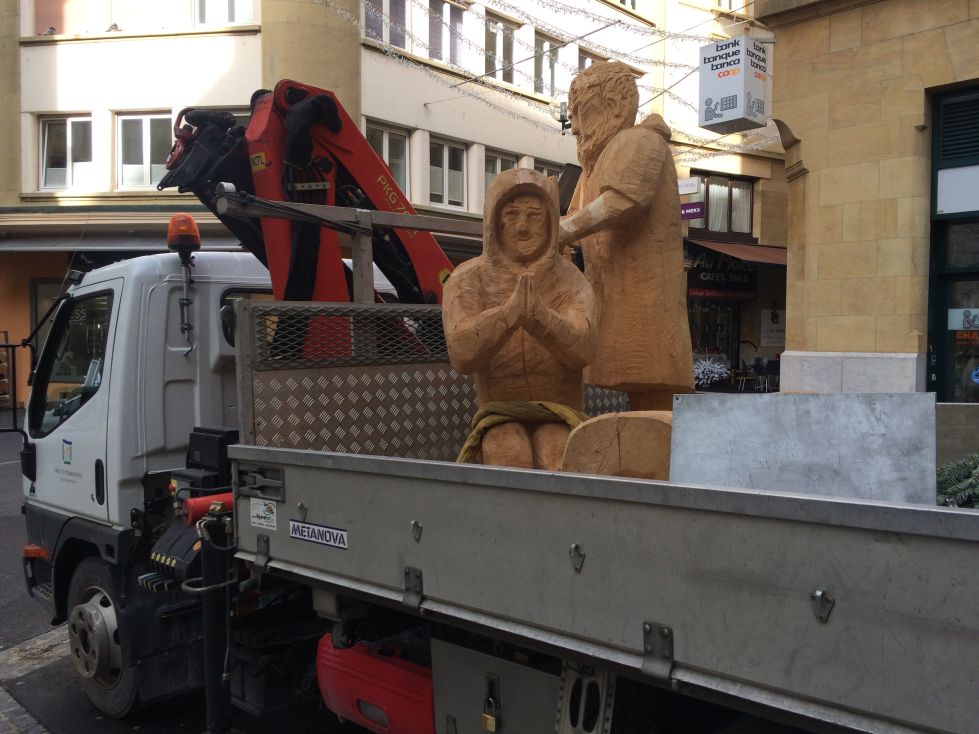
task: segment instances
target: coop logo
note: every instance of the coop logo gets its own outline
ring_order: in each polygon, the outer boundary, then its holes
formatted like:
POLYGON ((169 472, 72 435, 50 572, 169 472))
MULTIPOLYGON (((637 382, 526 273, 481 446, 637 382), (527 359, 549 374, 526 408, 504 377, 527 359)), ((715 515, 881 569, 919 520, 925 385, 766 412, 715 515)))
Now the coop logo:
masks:
POLYGON ((62 445, 62 456, 63 464, 67 465, 71 465, 72 461, 72 441, 63 438, 62 445))
POLYGON ((302 522, 295 520, 289 520, 289 533, 290 537, 306 541, 346 550, 348 549, 347 538, 347 530, 302 522))
POLYGON ((763 73, 755 70, 754 74, 755 78, 760 79, 758 80, 764 81, 767 79, 766 74, 763 73))
POLYGON ((719 78, 728 77, 733 77, 738 75, 742 71, 738 68, 733 68, 729 69, 726 69, 719 72, 715 75, 719 78))

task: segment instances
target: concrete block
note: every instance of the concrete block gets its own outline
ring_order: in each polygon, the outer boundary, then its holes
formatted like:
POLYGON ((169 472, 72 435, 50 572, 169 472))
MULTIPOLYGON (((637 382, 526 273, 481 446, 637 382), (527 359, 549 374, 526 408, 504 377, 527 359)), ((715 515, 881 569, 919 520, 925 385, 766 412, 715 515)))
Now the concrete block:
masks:
POLYGON ((902 393, 915 392, 917 380, 916 375, 919 355, 915 353, 849 353, 844 355, 843 364, 843 384, 842 389, 844 393, 902 393))
POLYGON ((934 505, 936 493, 935 460, 935 399, 931 392, 894 395, 678 395, 674 404, 670 481, 880 501, 934 505))
POLYGON ((784 351, 781 356, 780 379, 780 391, 787 392, 837 393, 842 391, 842 369, 843 355, 839 353, 824 353, 802 350, 784 351))

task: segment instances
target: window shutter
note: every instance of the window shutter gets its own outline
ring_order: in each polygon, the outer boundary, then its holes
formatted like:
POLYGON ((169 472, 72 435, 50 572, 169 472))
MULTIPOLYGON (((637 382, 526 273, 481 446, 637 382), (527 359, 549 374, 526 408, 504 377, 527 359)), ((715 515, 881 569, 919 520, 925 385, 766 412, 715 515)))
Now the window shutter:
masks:
POLYGON ((941 106, 941 118, 937 156, 937 167, 941 168, 951 165, 979 162, 979 94, 974 93, 944 100, 941 106))
POLYGON ((448 177, 448 204, 461 206, 464 202, 464 181, 463 172, 450 169, 448 177))
POLYGON ((443 169, 439 166, 430 165, 429 169, 430 179, 430 200, 437 203, 443 202, 443 169))

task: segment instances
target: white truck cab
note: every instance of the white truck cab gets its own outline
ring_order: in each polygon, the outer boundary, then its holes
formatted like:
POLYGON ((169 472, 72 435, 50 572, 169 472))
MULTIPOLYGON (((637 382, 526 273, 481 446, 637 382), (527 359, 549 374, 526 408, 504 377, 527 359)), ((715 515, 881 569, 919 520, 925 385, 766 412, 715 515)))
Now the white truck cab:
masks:
MULTIPOLYGON (((189 435, 195 426, 221 426, 233 429, 238 426, 233 326, 227 318, 236 299, 270 291, 269 272, 249 253, 198 252, 187 269, 176 252, 121 261, 85 274, 69 291, 57 311, 34 372, 26 419, 27 440, 24 487, 29 545, 23 557, 29 592, 51 610, 55 622, 70 617, 77 627, 73 610, 88 599, 110 611, 91 624, 94 638, 112 642, 107 653, 96 646, 73 653, 93 699, 109 713, 124 713, 134 700, 136 682, 119 661, 140 659, 168 649, 157 629, 146 618, 133 587, 133 569, 144 530, 141 516, 147 497, 165 494, 172 470, 185 466, 189 435), (127 627, 145 640, 117 639, 125 613, 144 621, 127 627), (133 653, 131 647, 147 644, 145 638, 159 640, 159 648, 133 653)), ((150 690, 166 676, 147 676, 139 683, 144 701, 173 691, 169 682, 159 691, 150 690)), ((197 683, 188 671, 185 688, 197 683)), ((173 638, 186 641, 187 633, 173 638)))
POLYGON ((182 297, 183 269, 176 254, 162 254, 126 260, 88 273, 57 312, 34 376, 28 414, 28 431, 36 453, 36 479, 24 483, 29 504, 121 528, 130 527, 130 512, 143 506, 142 482, 147 475, 183 465, 189 434, 195 425, 237 426, 233 333, 221 321, 221 308, 244 294, 270 290, 268 272, 248 253, 198 253, 192 270, 190 330, 182 334, 179 301, 182 297))

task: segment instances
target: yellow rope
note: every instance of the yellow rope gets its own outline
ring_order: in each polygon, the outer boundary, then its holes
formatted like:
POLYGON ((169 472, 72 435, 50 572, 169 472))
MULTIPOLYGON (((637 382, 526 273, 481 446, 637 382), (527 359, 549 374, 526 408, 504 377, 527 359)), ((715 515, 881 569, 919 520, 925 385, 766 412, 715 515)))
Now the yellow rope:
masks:
POLYGON ((562 404, 546 401, 491 401, 480 408, 472 419, 472 430, 465 442, 456 461, 460 463, 482 463, 481 445, 483 437, 490 428, 504 423, 517 421, 540 422, 564 422, 573 429, 590 416, 562 404))

